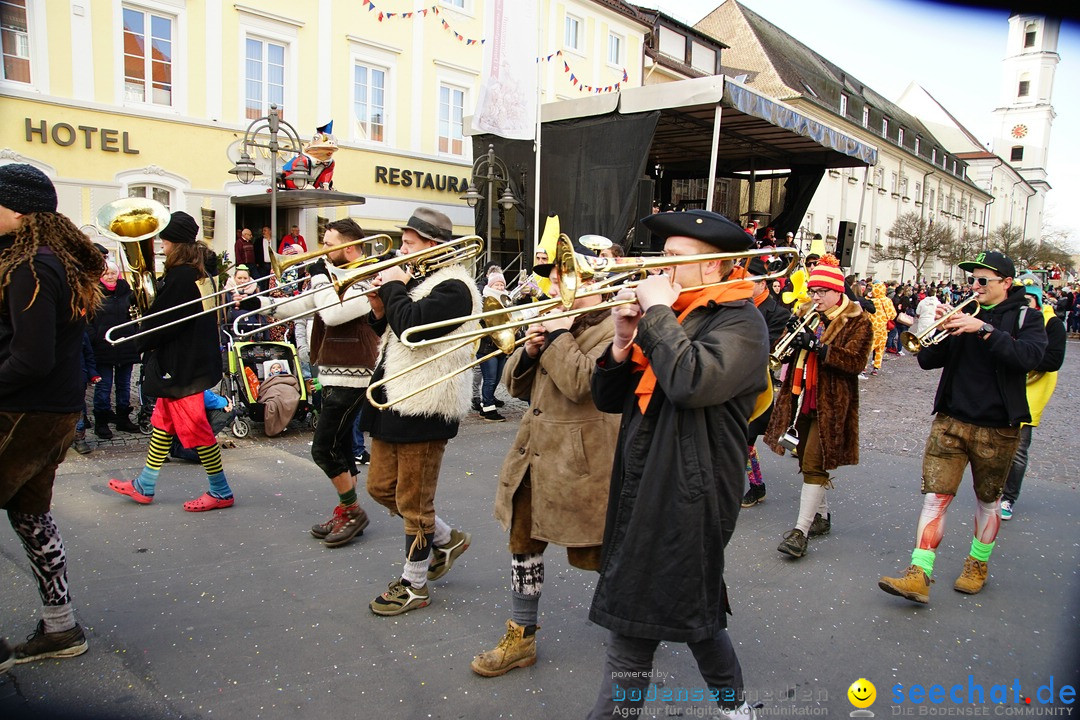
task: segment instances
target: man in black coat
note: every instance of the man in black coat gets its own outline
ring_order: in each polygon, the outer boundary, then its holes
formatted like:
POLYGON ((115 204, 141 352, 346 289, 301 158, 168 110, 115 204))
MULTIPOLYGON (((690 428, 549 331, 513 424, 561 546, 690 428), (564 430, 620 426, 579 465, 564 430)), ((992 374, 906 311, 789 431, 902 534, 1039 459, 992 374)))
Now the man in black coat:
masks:
MULTIPOLYGON (((654 651, 661 640, 688 643, 709 690, 702 695, 718 703, 723 717, 752 718, 753 712, 743 700, 742 671, 726 631, 727 591, 724 582, 724 550, 737 521, 747 450, 747 427, 759 395, 772 391, 767 377, 768 335, 764 320, 751 301, 753 284, 744 280, 718 285, 732 273, 732 261, 715 259, 670 266, 667 275, 652 275, 617 297, 634 301, 615 308, 615 341, 597 361, 592 381, 593 401, 602 412, 623 413, 611 480, 600 572, 589 619, 611 631, 601 688, 589 718, 610 717, 615 710, 637 712, 647 695, 654 651), (681 292, 705 284, 704 290, 681 292)), ((713 212, 695 210, 649 216, 641 224, 665 241, 664 252, 670 256, 697 256, 747 250, 753 239, 737 225, 713 212)))
MULTIPOLYGON (((934 403, 935 416, 924 454, 922 478, 923 506, 918 525, 911 564, 902 577, 881 577, 879 587, 884 591, 925 605, 928 601, 936 550, 944 534, 946 512, 970 463, 977 502, 971 551, 953 588, 966 595, 981 592, 987 578, 989 560, 1001 522, 999 501, 1018 445, 1021 423, 1031 420, 1026 394, 1026 374, 1040 365, 1048 342, 1041 313, 1028 311, 1025 288, 1011 286, 1016 273, 1012 260, 998 251, 980 253, 974 260, 959 263, 959 267, 971 274, 967 280, 979 302, 977 314, 956 313, 943 322, 951 337, 920 350, 917 357, 922 369, 943 368, 934 403)), ((938 318, 944 315, 948 306, 938 306, 938 318)))

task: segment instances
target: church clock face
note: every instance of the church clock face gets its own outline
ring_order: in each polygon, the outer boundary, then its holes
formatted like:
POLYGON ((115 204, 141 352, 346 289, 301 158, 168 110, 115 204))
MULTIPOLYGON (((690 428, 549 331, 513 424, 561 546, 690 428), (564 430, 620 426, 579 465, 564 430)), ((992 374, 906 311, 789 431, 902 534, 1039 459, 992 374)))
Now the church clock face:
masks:
POLYGON ((1017 124, 1012 128, 1011 133, 1013 137, 1018 139, 1023 138, 1028 134, 1028 129, 1026 125, 1022 124, 1017 124))

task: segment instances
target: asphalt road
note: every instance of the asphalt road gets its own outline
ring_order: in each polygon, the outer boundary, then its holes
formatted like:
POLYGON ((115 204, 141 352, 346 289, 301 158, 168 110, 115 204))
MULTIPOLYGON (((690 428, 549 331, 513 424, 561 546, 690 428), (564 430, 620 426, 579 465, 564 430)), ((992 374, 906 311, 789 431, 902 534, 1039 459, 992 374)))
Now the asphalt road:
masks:
MULTIPOLYGON (((181 503, 203 492, 206 478, 198 466, 171 464, 164 468, 154 504, 142 507, 107 490, 109 476, 131 477, 142 464, 145 440, 121 437, 84 457, 70 453, 57 481, 54 512, 66 542, 77 614, 87 633, 91 651, 77 658, 20 665, 0 678, 0 718, 494 718, 583 718, 598 692, 606 631, 586 621, 595 576, 569 567, 560 548, 548 550, 537 665, 494 679, 479 678, 467 667, 474 654, 494 646, 510 613, 506 537, 490 515, 498 470, 524 407, 511 401, 506 424, 489 424, 471 417, 447 450, 437 501, 438 514, 473 534, 472 546, 446 577, 432 585, 432 605, 396 618, 375 617, 366 606, 399 571, 404 552, 401 522, 366 502, 373 521, 361 539, 344 548, 326 549, 306 532, 335 502, 330 485, 309 460, 310 433, 297 429, 273 440, 255 434, 222 455, 238 501, 231 510, 199 514, 183 513, 181 503)), ((794 460, 761 452, 769 495, 763 505, 744 511, 726 557, 734 611, 730 626, 751 696, 763 704, 761 715, 845 715, 854 710, 845 693, 853 681, 865 677, 877 686, 876 716, 966 709, 895 702, 895 695, 932 684, 1020 688, 1019 702, 965 708, 973 714, 1044 710, 1035 691, 1053 681, 1056 693, 1076 680, 1080 607, 1077 395, 1080 379, 1080 345, 1072 341, 1057 392, 1034 436, 1032 464, 1015 517, 1000 532, 987 587, 979 596, 960 595, 950 588, 969 548, 975 500, 967 485, 950 508, 929 607, 917 606, 879 591, 877 577, 900 572, 908 563, 919 507, 919 471, 937 373, 922 372, 912 357, 890 357, 881 374, 862 383, 862 463, 837 472, 831 536, 813 540, 807 557, 793 562, 774 549, 797 515, 799 483, 794 460)), ((0 532, 0 634, 16 641, 32 629, 39 603, 31 571, 13 532, 0 532)), ((700 688, 703 682, 685 645, 662 644, 655 659, 664 688, 700 688)), ((656 716, 707 716, 716 709, 706 703, 657 701, 645 705, 656 716)))

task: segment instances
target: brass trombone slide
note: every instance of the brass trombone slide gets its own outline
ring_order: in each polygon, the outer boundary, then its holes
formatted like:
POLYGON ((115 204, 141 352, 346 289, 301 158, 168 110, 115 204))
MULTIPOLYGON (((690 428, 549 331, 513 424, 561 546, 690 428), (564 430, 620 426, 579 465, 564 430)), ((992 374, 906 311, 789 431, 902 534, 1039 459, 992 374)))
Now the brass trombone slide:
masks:
MULTIPOLYGON (((410 266, 417 275, 424 275, 444 266, 474 259, 483 252, 483 240, 477 235, 459 237, 416 252, 368 263, 355 268, 339 268, 328 265, 327 270, 332 285, 338 296, 338 301, 312 308, 269 324, 243 331, 238 328, 246 320, 256 315, 269 315, 278 306, 296 300, 298 296, 287 298, 278 303, 242 314, 236 318, 233 324, 234 337, 245 338, 274 327, 302 319, 331 308, 345 301, 344 295, 354 284, 363 283, 360 294, 366 294, 376 288, 367 281, 384 270, 401 265, 410 266)), ((315 294, 320 288, 313 288, 301 295, 315 294)))
POLYGON ((455 344, 440 352, 369 385, 366 392, 368 401, 379 410, 386 409, 397 403, 410 398, 502 354, 511 355, 518 345, 522 344, 532 336, 527 335, 517 339, 512 331, 500 330, 498 326, 506 324, 515 311, 504 305, 499 299, 492 297, 485 297, 483 304, 484 311, 493 318, 506 317, 502 323, 495 323, 486 333, 496 345, 497 349, 435 379, 401 396, 385 402, 374 399, 374 389, 382 386, 408 374, 430 363, 453 353, 475 342, 472 338, 455 344))
POLYGON ((900 341, 905 349, 913 355, 918 353, 923 348, 938 344, 951 335, 950 331, 941 327, 947 319, 962 311, 969 304, 975 303, 975 311, 970 313, 973 317, 979 313, 978 295, 972 294, 962 302, 943 315, 925 330, 917 335, 909 331, 901 332, 900 341))
MULTIPOLYGON (((766 282, 786 276, 798 260, 798 251, 794 248, 771 248, 734 253, 719 253, 665 257, 601 258, 593 266, 593 272, 637 271, 718 260, 722 261, 771 255, 791 255, 790 259, 785 269, 759 276, 748 276, 695 287, 684 288, 683 292, 697 291, 705 288, 738 282, 766 282)), ((528 325, 533 319, 521 319, 479 330, 449 334, 424 340, 416 340, 414 336, 435 330, 462 324, 471 320, 485 321, 500 311, 495 310, 409 328, 401 336, 402 343, 412 349, 452 341, 473 340, 498 330, 511 329, 528 325)), ((572 306, 574 299, 599 294, 608 294, 623 288, 634 288, 640 280, 633 280, 616 287, 600 287, 577 293, 577 271, 572 262, 560 262, 560 298, 529 304, 528 308, 541 311, 559 304, 568 307, 563 290, 564 283, 574 287, 574 296, 569 299, 572 306)), ((611 300, 580 309, 570 309, 544 316, 547 321, 634 303, 636 297, 611 300)))
MULTIPOLYGON (((153 332, 185 322, 205 314, 215 313, 229 306, 217 303, 214 299, 235 290, 223 289, 206 295, 113 327, 104 336, 107 342, 114 345, 134 339, 153 332), (114 336, 125 329, 168 313, 173 315, 177 309, 202 304, 202 310, 152 328, 144 330, 119 338, 114 336)), ((384 246, 388 246, 393 242, 388 235, 380 234, 362 238, 330 247, 326 247, 300 255, 280 255, 272 253, 273 276, 280 280, 283 273, 290 268, 304 266, 337 249, 360 244, 385 242, 384 246)), ((303 280, 297 279, 256 293, 247 297, 258 297, 291 285, 295 285, 303 280)), ((247 287, 267 280, 272 276, 267 276, 242 283, 236 287, 247 287)), ((367 258, 355 262, 355 266, 374 260, 367 258)))

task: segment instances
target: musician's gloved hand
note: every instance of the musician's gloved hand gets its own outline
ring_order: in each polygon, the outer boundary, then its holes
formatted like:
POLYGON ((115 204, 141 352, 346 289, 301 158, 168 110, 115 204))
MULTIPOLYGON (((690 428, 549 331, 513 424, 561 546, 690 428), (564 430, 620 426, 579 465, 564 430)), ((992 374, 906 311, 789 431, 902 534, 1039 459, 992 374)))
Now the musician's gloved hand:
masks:
POLYGON ((814 351, 820 344, 815 335, 807 331, 803 331, 795 337, 792 344, 795 349, 802 350, 814 351))
POLYGON ((308 275, 313 277, 318 274, 326 275, 329 279, 329 272, 328 274, 326 263, 324 258, 320 258, 307 266, 308 275))
POLYGON ((786 324, 786 330, 789 332, 793 332, 797 330, 803 319, 793 314, 789 319, 786 324))

